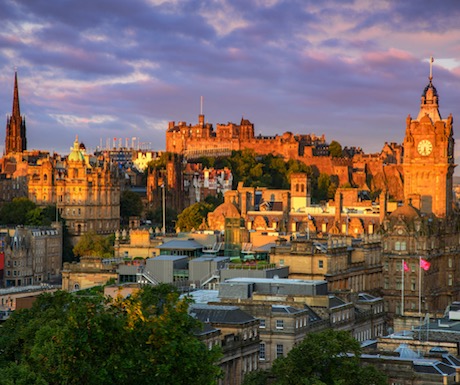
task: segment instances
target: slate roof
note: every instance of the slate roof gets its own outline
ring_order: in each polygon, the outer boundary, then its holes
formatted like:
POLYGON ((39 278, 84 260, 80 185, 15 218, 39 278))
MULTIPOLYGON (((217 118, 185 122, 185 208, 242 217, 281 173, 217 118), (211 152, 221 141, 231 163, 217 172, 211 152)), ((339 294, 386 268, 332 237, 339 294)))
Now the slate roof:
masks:
POLYGON ((253 322, 255 318, 238 307, 236 306, 207 305, 201 305, 195 304, 190 307, 190 314, 201 321, 206 322, 218 324, 230 324, 239 325, 248 323, 253 322))
POLYGON ((426 360, 420 361, 416 360, 413 364, 415 371, 419 373, 433 374, 442 375, 446 374, 449 375, 453 374, 456 372, 455 368, 444 363, 437 361, 432 361, 426 360))
POLYGON ((272 312, 275 313, 279 313, 292 314, 299 313, 305 310, 302 309, 298 309, 291 306, 276 305, 272 305, 272 312))
POLYGON ((203 323, 203 327, 200 329, 196 329, 194 330, 194 334, 198 336, 203 335, 212 334, 220 330, 213 327, 213 326, 208 323, 203 323))
POLYGON ((272 242, 273 243, 269 243, 265 244, 253 249, 254 252, 270 252, 270 250, 271 248, 276 246, 276 243, 272 242))
POLYGON ((329 296, 329 308, 332 309, 332 308, 342 306, 346 304, 343 300, 335 296, 329 296))
POLYGON ((201 250, 204 246, 194 240, 189 239, 187 240, 172 240, 163 244, 157 247, 161 250, 201 250))

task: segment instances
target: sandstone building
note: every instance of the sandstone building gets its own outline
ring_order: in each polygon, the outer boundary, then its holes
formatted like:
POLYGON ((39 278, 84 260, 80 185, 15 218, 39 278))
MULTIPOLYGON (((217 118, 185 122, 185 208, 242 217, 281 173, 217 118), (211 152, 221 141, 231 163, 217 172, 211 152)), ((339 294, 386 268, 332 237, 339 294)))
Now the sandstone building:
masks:
POLYGON ((40 206, 55 204, 60 215, 66 222, 70 235, 74 237, 75 242, 83 233, 92 232, 100 234, 112 234, 119 228, 120 210, 120 178, 117 167, 106 159, 87 154, 84 145, 79 142, 77 136, 68 158, 50 157, 38 161, 36 165, 28 165, 28 197, 40 206))
POLYGON ((70 235, 75 243, 79 236, 90 231, 101 234, 108 234, 113 233, 119 228, 120 210, 120 176, 118 168, 109 158, 87 154, 85 146, 76 139, 68 157, 62 157, 56 154, 52 156, 47 152, 39 151, 26 151, 26 141, 25 119, 20 115, 18 82, 16 72, 15 77, 12 114, 7 120, 7 127, 5 141, 5 154, 1 162, 0 192, 2 193, 1 200, 8 201, 16 197, 27 197, 39 206, 56 205, 59 215, 65 220, 70 235))
POLYGON ((3 264, 1 267, 2 278, 1 287, 37 285, 57 279, 60 275, 62 263, 62 229, 59 223, 55 227, 45 228, 25 227, 19 226, 15 228, 5 229, 0 233, 2 254, 4 259, 3 264))

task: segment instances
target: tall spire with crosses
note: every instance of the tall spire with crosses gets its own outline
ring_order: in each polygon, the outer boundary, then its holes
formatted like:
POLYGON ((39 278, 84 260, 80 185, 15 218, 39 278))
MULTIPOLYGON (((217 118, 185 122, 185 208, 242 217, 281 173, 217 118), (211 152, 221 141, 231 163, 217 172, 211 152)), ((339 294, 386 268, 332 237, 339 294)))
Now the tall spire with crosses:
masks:
POLYGON ((26 129, 25 118, 20 115, 19 91, 17 74, 17 70, 15 70, 14 88, 12 114, 11 116, 7 117, 6 131, 5 144, 5 149, 4 151, 5 155, 14 152, 24 152, 27 148, 26 129))

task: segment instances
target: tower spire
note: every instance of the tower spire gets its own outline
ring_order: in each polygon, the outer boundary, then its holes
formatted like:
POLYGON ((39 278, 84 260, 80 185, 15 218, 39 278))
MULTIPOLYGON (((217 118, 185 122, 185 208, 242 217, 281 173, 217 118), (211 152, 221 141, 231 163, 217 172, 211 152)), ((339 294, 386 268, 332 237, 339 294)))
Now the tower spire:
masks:
POLYGON ((27 149, 26 130, 25 118, 22 117, 20 113, 19 92, 18 79, 17 75, 17 71, 15 68, 14 91, 13 98, 12 115, 7 118, 6 132, 5 141, 5 149, 4 151, 5 155, 15 152, 22 152, 27 149))
POLYGON ((18 85, 17 74, 17 70, 15 70, 14 90, 13 103, 12 112, 12 116, 20 116, 20 111, 19 96, 18 85))

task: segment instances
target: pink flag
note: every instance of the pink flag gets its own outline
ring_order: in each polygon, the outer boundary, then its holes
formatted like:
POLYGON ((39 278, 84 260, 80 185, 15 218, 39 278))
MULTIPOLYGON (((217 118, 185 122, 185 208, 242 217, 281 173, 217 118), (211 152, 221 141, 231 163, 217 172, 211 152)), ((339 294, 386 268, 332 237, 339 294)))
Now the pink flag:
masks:
POLYGON ((420 258, 420 267, 424 270, 426 271, 430 269, 431 263, 426 260, 422 258, 420 258))
POLYGON ((403 268, 405 272, 409 271, 410 270, 408 265, 404 260, 403 263, 403 268))

